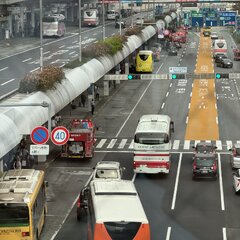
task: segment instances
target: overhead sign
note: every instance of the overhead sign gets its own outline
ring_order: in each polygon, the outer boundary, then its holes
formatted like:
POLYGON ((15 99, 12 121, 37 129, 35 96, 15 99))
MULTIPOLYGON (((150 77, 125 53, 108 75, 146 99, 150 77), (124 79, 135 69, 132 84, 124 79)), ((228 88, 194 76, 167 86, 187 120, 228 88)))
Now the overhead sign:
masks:
POLYGON ((49 145, 30 145, 30 155, 49 155, 49 145))
POLYGON ((47 128, 42 126, 37 126, 39 127, 35 127, 32 131, 30 136, 33 143, 36 144, 43 144, 47 142, 49 138, 48 128, 47 130, 47 128))
POLYGON ((176 73, 187 73, 187 67, 169 67, 169 73, 173 73, 171 74, 176 73))
POLYGON ((234 11, 221 11, 220 13, 219 11, 220 26, 235 26, 236 22, 236 17, 237 13, 234 11))
POLYGON ((64 145, 69 140, 69 136, 70 136, 69 132, 65 127, 61 126, 54 128, 51 134, 51 138, 52 142, 56 145, 64 145))

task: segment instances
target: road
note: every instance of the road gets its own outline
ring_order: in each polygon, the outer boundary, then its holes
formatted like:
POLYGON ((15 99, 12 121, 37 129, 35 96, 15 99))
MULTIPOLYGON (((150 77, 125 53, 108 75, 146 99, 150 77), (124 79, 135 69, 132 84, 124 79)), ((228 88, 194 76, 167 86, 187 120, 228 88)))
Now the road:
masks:
MULTIPOLYGON (((78 223, 76 219, 76 200, 80 190, 90 175, 92 168, 99 160, 112 160, 117 161, 126 168, 123 178, 131 180, 134 175, 132 167, 133 156, 132 141, 139 117, 144 114, 153 113, 169 114, 175 123, 175 131, 173 135, 172 162, 169 176, 139 174, 134 181, 150 224, 152 240, 166 239, 177 240, 217 240, 221 239, 238 240, 240 232, 240 223, 239 219, 240 209, 239 195, 235 195, 232 185, 232 170, 229 163, 230 158, 228 150, 233 143, 240 140, 240 135, 238 126, 239 112, 239 83, 235 80, 224 79, 213 81, 213 88, 215 92, 215 98, 207 98, 204 103, 209 106, 216 101, 216 112, 218 121, 210 122, 206 129, 207 135, 211 131, 212 125, 217 126, 212 138, 200 139, 212 141, 218 146, 218 180, 205 179, 192 181, 192 147, 199 139, 186 137, 186 132, 189 126, 189 112, 194 103, 192 99, 194 89, 199 90, 199 86, 193 86, 197 80, 189 79, 176 79, 178 80, 144 81, 130 81, 123 83, 119 89, 94 117, 100 129, 97 133, 96 151, 95 156, 90 162, 61 159, 57 159, 46 168, 47 179, 49 183, 49 210, 46 220, 46 224, 41 237, 42 240, 87 239, 87 216, 78 223), (215 131, 219 137, 216 139, 215 131)), ((186 66, 190 72, 196 71, 199 54, 197 49, 201 41, 198 33, 190 32, 188 43, 180 51, 177 57, 168 56, 163 50, 160 62, 155 63, 155 72, 160 73, 167 72, 170 66, 186 66)), ((226 31, 220 31, 231 45, 232 40, 226 31)), ((196 103, 194 110, 196 114, 205 109, 196 103)), ((207 113, 204 118, 212 118, 211 114, 207 113)), ((234 62, 234 72, 239 64, 234 62)), ((216 72, 216 66, 211 66, 216 72)), ((228 72, 232 70, 223 69, 228 72)))

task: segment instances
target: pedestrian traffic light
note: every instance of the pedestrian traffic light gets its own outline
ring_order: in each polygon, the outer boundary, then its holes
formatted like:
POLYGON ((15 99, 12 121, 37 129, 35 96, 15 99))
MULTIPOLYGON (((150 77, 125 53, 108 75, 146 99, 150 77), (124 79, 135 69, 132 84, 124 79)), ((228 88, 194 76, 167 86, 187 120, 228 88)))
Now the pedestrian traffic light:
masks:
POLYGON ((229 78, 229 74, 227 73, 216 73, 215 76, 216 79, 227 78, 229 78))
POLYGON ((186 78, 185 74, 171 74, 171 79, 185 79, 186 78))
POLYGON ((141 79, 141 74, 128 74, 128 80, 139 79, 141 79))

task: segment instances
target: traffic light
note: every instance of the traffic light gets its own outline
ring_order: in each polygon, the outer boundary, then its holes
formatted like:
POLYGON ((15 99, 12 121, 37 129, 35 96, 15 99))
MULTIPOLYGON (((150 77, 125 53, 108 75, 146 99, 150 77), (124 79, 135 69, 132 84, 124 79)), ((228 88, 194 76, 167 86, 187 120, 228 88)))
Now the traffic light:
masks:
POLYGON ((227 78, 229 78, 229 74, 227 73, 216 73, 215 76, 216 79, 227 78))
POLYGON ((139 79, 141 79, 141 74, 128 74, 128 80, 139 79))
POLYGON ((186 78, 185 74, 171 74, 171 79, 186 79, 186 78))

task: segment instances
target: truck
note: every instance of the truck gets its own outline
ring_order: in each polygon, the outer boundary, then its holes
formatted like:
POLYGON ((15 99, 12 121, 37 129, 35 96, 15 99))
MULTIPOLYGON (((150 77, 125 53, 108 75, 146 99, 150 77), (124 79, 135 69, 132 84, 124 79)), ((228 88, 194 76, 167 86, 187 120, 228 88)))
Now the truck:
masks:
POLYGON ((187 32, 183 30, 180 30, 175 33, 172 33, 171 35, 171 39, 173 42, 186 43, 187 39, 186 34, 187 36, 187 32))
POLYGON ((74 119, 70 122, 69 131, 69 138, 68 142, 64 145, 62 147, 61 157, 72 158, 85 158, 90 159, 92 158, 94 154, 95 132, 95 126, 92 120, 90 119, 74 119))

